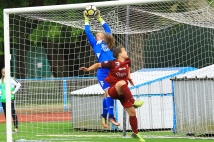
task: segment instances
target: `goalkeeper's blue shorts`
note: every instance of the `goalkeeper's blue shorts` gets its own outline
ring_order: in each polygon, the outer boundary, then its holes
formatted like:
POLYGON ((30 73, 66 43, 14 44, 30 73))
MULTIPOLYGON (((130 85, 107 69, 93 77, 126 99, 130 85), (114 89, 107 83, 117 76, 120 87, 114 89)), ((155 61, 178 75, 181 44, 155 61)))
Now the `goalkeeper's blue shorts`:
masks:
POLYGON ((109 85, 105 80, 105 79, 108 75, 109 71, 109 69, 105 68, 99 68, 97 71, 97 78, 99 83, 103 90, 105 90, 109 88, 110 87, 110 83, 109 85))

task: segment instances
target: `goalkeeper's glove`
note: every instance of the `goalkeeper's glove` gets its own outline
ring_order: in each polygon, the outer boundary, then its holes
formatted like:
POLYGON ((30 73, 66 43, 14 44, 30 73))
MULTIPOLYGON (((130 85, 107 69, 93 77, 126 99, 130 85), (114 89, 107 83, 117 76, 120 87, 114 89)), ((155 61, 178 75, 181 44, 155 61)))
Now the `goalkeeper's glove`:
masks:
POLYGON ((83 13, 85 21, 85 23, 89 23, 90 20, 89 15, 88 17, 85 10, 83 13))
POLYGON ((100 23, 104 21, 102 17, 100 15, 100 11, 98 9, 95 15, 95 17, 100 23))

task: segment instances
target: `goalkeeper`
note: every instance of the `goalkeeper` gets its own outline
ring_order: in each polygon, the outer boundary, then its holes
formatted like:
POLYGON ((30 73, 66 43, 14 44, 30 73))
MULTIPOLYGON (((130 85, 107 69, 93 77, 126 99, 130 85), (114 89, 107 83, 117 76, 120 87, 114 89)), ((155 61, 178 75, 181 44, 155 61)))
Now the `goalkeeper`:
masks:
MULTIPOLYGON (((105 31, 105 33, 99 32, 96 35, 96 37, 92 34, 89 23, 90 19, 86 14, 86 11, 83 12, 83 13, 85 20, 85 32, 87 36, 89 42, 96 56, 99 63, 102 62, 110 60, 114 60, 113 54, 114 42, 114 38, 112 35, 110 27, 108 25, 103 19, 100 15, 100 11, 98 9, 95 17, 102 25, 105 31)), ((100 85, 105 92, 104 94, 104 98, 102 104, 102 111, 103 109, 101 116, 102 126, 105 128, 107 128, 107 124, 106 120, 108 113, 109 115, 109 121, 113 124, 119 127, 120 123, 116 122, 114 115, 114 100, 108 96, 108 89, 110 86, 104 79, 106 78, 109 72, 109 69, 105 68, 99 68, 97 71, 97 78, 100 85)))
MULTIPOLYGON (((16 134, 18 133, 18 120, 15 109, 15 101, 14 94, 20 89, 21 85, 20 83, 11 77, 11 81, 10 79, 11 85, 10 84, 11 88, 11 111, 14 124, 14 131, 11 133, 16 134)), ((5 83, 5 71, 4 67, 1 71, 2 77, 0 81, 0 85, 1 87, 0 91, 1 99, 2 105, 5 117, 6 119, 6 98, 5 83)))

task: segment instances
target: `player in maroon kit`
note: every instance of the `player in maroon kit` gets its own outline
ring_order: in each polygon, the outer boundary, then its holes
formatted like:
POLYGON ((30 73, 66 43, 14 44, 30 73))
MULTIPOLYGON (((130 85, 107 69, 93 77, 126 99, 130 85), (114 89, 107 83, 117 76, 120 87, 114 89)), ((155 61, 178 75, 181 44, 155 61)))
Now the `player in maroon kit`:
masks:
POLYGON ((129 115, 130 124, 133 132, 132 137, 137 139, 141 142, 145 142, 145 141, 140 135, 138 132, 138 126, 137 121, 136 112, 135 108, 141 107, 143 105, 144 101, 135 101, 130 90, 128 86, 128 81, 132 85, 134 85, 130 76, 130 72, 131 62, 124 47, 117 47, 114 51, 113 55, 116 59, 115 60, 107 61, 100 63, 96 63, 90 67, 89 68, 83 67, 79 68, 81 69, 79 70, 88 71, 94 70, 101 67, 110 69, 110 71, 108 75, 105 79, 110 85, 110 87, 108 91, 109 96, 114 99, 118 99, 129 115))

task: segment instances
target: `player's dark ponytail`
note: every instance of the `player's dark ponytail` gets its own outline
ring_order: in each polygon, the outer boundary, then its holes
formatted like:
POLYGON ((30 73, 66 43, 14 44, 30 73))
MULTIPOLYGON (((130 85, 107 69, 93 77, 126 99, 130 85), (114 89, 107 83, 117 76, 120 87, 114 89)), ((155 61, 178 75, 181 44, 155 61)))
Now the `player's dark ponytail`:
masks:
POLYGON ((114 49, 113 54, 114 58, 118 58, 119 52, 120 54, 122 50, 121 49, 125 47, 119 46, 118 47, 114 49))
POLYGON ((104 40, 110 50, 112 50, 114 48, 115 44, 115 40, 112 34, 106 34, 105 32, 104 36, 104 40))

